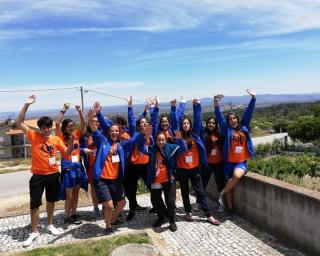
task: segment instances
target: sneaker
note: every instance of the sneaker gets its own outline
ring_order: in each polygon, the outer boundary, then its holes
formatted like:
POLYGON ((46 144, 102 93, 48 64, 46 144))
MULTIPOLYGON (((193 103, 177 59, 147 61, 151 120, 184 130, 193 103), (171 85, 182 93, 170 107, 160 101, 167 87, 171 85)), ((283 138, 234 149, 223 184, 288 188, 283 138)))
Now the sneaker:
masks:
POLYGON ((135 214, 135 212, 131 211, 130 211, 126 218, 126 221, 130 221, 134 218, 135 214))
POLYGON ((151 208, 148 212, 149 214, 153 214, 157 212, 156 211, 155 208, 151 208))
POLYGON ((218 201, 221 206, 225 207, 223 197, 223 195, 219 193, 219 196, 218 201))
POLYGON ((143 207, 139 205, 137 205, 135 209, 137 211, 142 211, 146 209, 147 209, 147 207, 143 207))
POLYGON ((101 216, 99 208, 98 207, 93 209, 93 214, 94 218, 99 218, 101 216))
POLYGON ((164 222, 164 218, 159 218, 153 223, 153 227, 160 227, 164 222))
POLYGON ((110 228, 106 228, 105 230, 105 234, 108 235, 110 235, 114 233, 113 229, 111 226, 110 228))
POLYGON ((123 220, 115 219, 117 220, 110 224, 113 225, 119 225, 124 224, 124 221, 123 220))
POLYGON ((58 236, 62 233, 60 231, 51 224, 49 226, 48 224, 46 228, 52 235, 57 236, 58 236))
POLYGON ((71 224, 71 220, 70 217, 66 217, 65 216, 64 221, 62 225, 62 228, 65 229, 67 229, 70 224, 71 224))
POLYGON ((75 214, 70 216, 71 222, 72 223, 76 225, 78 225, 82 224, 82 221, 79 217, 79 215, 75 214))
POLYGON ((192 214, 190 213, 186 213, 184 217, 185 220, 190 222, 191 220, 192 222, 192 214))
POLYGON ((221 213, 225 211, 225 208, 221 205, 220 204, 216 207, 216 211, 221 213))
POLYGON ((171 223, 170 221, 169 230, 173 232, 177 231, 177 227, 175 222, 173 220, 171 223))
POLYGON ((34 242, 37 237, 38 239, 39 233, 40 232, 32 232, 27 239, 28 240, 26 240, 22 243, 23 247, 25 247, 29 246, 34 242))

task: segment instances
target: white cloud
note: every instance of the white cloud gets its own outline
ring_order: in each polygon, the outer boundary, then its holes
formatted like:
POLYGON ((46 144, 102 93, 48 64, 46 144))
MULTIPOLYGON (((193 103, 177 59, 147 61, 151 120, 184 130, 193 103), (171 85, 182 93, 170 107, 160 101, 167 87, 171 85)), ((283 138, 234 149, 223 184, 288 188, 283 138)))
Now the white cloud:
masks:
POLYGON ((65 1, 39 1, 35 0, 27 1, 0 1, 0 27, 1 31, 0 39, 17 39, 31 37, 61 35, 72 33, 107 33, 115 31, 132 31, 161 32, 175 30, 195 28, 205 24, 212 29, 238 36, 267 36, 284 34, 320 28, 320 2, 312 0, 287 0, 279 1, 241 0, 237 1, 229 0, 222 1, 214 0, 193 0, 185 1, 179 0, 161 1, 135 0, 137 1, 117 0, 104 1, 100 0, 82 1, 71 0, 65 1), (28 27, 28 22, 35 21, 40 18, 44 18, 61 21, 65 18, 66 22, 52 22, 49 27, 36 28, 28 27), (70 27, 68 20, 81 21, 89 26, 70 27), (12 24, 20 24, 19 29, 13 28, 12 24))

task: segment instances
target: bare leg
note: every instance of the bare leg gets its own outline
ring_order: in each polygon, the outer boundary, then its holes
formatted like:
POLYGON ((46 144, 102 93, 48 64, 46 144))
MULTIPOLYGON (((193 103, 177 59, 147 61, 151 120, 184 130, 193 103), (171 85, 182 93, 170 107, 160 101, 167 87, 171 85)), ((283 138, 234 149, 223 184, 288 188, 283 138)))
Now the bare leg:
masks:
POLYGON ((32 232, 36 233, 37 232, 38 232, 39 216, 39 208, 35 208, 37 209, 32 209, 30 210, 31 220, 31 224, 32 232))
POLYGON ((231 210, 233 209, 233 190, 229 190, 231 191, 228 191, 225 195, 228 208, 231 210))
POLYGON ((78 202, 79 191, 80 189, 80 185, 75 185, 77 186, 73 187, 72 192, 72 204, 71 208, 70 212, 71 210, 71 215, 72 215, 76 214, 78 202))
POLYGON ((242 177, 245 173, 244 169, 238 168, 234 170, 232 178, 229 180, 225 187, 222 191, 223 194, 225 194, 232 190, 239 182, 242 177))
POLYGON ((120 213, 124 207, 126 203, 125 199, 123 199, 119 201, 118 200, 116 206, 113 212, 111 223, 115 222, 120 213))
POLYGON ((92 185, 94 184, 90 184, 91 192, 91 197, 94 208, 97 208, 98 206, 98 201, 95 189, 96 188, 92 185))
POLYGON ((108 201, 103 203, 104 207, 104 215, 106 226, 106 228, 110 228, 111 226, 111 222, 113 210, 113 204, 112 200, 110 200, 108 201))
POLYGON ((50 225, 53 223, 53 218, 55 203, 53 202, 48 202, 46 203, 47 219, 47 224, 50 225))
POLYGON ((65 207, 65 217, 70 217, 71 208, 72 204, 72 190, 74 189, 70 188, 66 188, 66 192, 65 207))

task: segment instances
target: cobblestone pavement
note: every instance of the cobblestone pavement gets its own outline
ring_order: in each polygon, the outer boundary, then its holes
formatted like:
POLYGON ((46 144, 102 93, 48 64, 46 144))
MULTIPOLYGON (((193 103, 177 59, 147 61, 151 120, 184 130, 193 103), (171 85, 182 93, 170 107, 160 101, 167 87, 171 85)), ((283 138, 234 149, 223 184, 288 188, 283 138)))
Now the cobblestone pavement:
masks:
MULTIPOLYGON (((173 233, 168 228, 168 224, 163 224, 161 228, 154 229, 159 235, 164 245, 169 252, 175 255, 284 255, 305 255, 298 251, 287 247, 280 243, 277 239, 239 217, 235 216, 231 219, 227 219, 223 216, 215 216, 223 223, 217 227, 206 222, 206 218, 198 211, 193 212, 194 220, 186 223, 183 219, 184 214, 181 200, 177 200, 177 221, 178 231, 173 233)), ((46 217, 45 213, 40 214, 40 230, 41 236, 27 249, 41 247, 50 244, 58 244, 100 236, 104 236, 104 223, 102 218, 96 220, 92 216, 92 207, 81 207, 78 212, 83 220, 83 224, 78 226, 72 225, 59 236, 55 237, 47 233, 45 229, 46 217)), ((23 215, 14 217, 4 218, 0 219, 0 252, 10 252, 24 250, 21 243, 28 237, 30 230, 30 219, 29 215, 23 215)), ((137 213, 135 218, 131 221, 118 226, 115 233, 121 234, 143 229, 149 228, 156 219, 155 214, 150 214, 145 210, 137 213)), ((61 228, 63 220, 63 212, 60 210, 55 212, 55 226, 61 228)), ((139 204, 143 206, 150 206, 149 195, 143 195, 138 197, 139 204)), ((124 210, 126 214, 128 211, 128 203, 124 210)), ((193 196, 191 201, 194 203, 193 196)))

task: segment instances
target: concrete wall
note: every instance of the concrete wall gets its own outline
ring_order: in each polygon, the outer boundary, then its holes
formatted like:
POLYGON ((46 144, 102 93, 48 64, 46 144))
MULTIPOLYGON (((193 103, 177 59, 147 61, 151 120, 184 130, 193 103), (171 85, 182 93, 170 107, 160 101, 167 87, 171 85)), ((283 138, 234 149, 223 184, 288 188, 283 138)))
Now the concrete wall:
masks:
MULTIPOLYGON (((280 181, 253 173, 248 173, 242 180, 235 189, 234 194, 234 201, 236 213, 247 220, 272 234, 285 243, 301 250, 311 255, 320 255, 320 193, 315 191, 308 190, 280 181)), ((217 196, 214 186, 209 185, 207 191, 210 197, 215 200, 217 196)), ((213 176, 210 182, 214 181, 213 176)))

